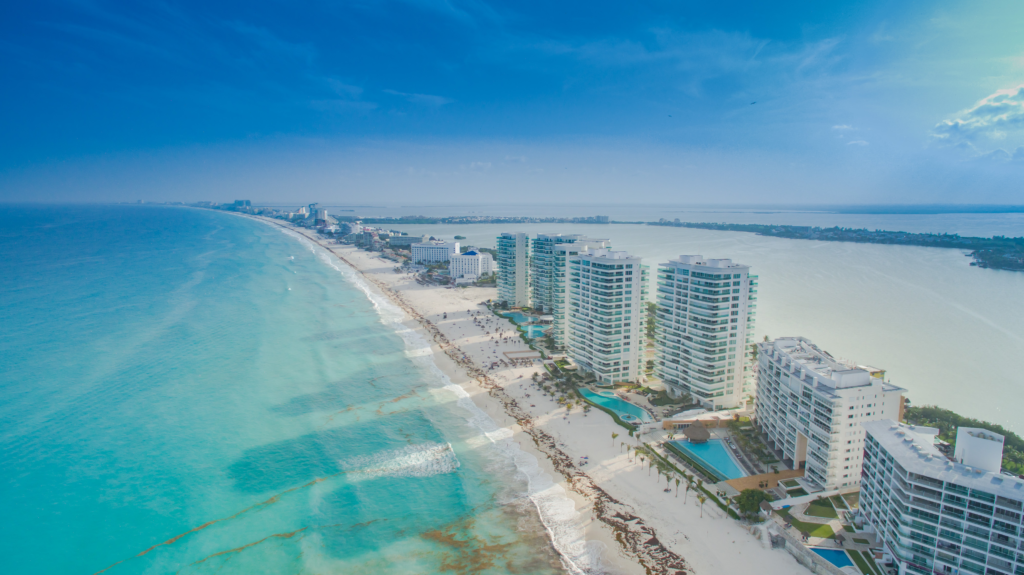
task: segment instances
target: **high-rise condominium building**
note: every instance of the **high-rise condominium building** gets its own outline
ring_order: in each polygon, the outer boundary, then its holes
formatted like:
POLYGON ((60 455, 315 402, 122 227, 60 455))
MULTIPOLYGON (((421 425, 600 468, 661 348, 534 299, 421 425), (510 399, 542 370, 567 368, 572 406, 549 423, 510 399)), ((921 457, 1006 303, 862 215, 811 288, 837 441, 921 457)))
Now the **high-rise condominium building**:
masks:
POLYGON ((734 263, 728 259, 705 259, 701 256, 685 255, 658 266, 656 326, 656 354, 655 371, 673 397, 689 394, 704 406, 711 409, 736 407, 744 402, 747 396, 753 393, 753 373, 748 361, 756 306, 757 276, 749 274, 749 266, 734 263))
POLYGON ((503 233, 497 238, 498 266, 497 286, 498 290, 498 300, 514 307, 530 307, 529 280, 529 248, 530 240, 525 233, 503 233))
POLYGON ((1000 473, 1004 436, 982 429, 961 427, 957 431, 953 462, 933 446, 938 429, 909 426, 890 421, 876 421, 865 424, 864 463, 861 482, 860 509, 883 542, 883 561, 895 563, 900 575, 945 573, 1006 575, 1024 573, 1024 481, 1000 473))
POLYGON ((572 251, 579 251, 588 247, 608 247, 608 240, 592 240, 580 234, 539 234, 531 242, 530 271, 531 307, 540 312, 549 314, 553 312, 559 290, 563 284, 565 265, 565 252, 557 250, 558 245, 573 244, 579 249, 572 251))
POLYGON ((639 257, 631 257, 625 252, 601 248, 583 250, 568 258, 569 273, 567 279, 567 354, 584 370, 593 372, 600 382, 637 382, 642 373, 643 348, 645 343, 644 312, 646 273, 639 257))
POLYGON ((568 288, 568 261, 583 251, 589 249, 607 248, 609 242, 605 240, 595 240, 585 238, 569 243, 557 243, 552 247, 553 255, 550 265, 550 276, 553 282, 550 292, 550 313, 553 318, 551 335, 557 349, 564 349, 566 345, 566 336, 568 328, 568 300, 567 296, 568 288))
POLYGON ((788 337, 758 344, 758 362, 756 423, 784 463, 793 469, 805 468, 804 478, 824 489, 852 490, 860 483, 865 422, 903 418, 903 389, 884 381, 884 371, 838 360, 806 339, 788 337))

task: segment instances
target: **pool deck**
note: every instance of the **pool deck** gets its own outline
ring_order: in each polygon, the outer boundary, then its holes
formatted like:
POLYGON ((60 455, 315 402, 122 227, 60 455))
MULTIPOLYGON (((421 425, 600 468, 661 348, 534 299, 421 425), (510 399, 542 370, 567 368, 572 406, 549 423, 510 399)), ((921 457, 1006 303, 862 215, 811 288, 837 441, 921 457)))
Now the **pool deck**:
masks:
POLYGON ((780 469, 778 474, 770 473, 756 475, 752 475, 742 478, 727 480, 726 483, 741 493, 744 489, 758 489, 761 482, 768 481, 768 490, 777 487, 779 482, 785 480, 803 476, 803 470, 796 470, 780 469))

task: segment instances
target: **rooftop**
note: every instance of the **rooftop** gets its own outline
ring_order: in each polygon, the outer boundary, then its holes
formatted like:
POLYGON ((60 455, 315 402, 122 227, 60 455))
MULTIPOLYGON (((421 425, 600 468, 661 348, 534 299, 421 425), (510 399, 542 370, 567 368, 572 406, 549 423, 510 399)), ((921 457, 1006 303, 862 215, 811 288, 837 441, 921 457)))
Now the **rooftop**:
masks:
POLYGON ((749 269, 749 266, 732 262, 732 259, 706 259, 700 255, 681 255, 677 258, 669 261, 669 263, 676 263, 688 265, 694 265, 711 267, 716 268, 738 268, 749 269))
POLYGON ((946 482, 973 489, 977 489, 1018 502, 1024 501, 1024 482, 1018 478, 957 463, 944 456, 934 445, 935 436, 939 433, 937 429, 903 424, 890 420, 880 420, 862 424, 865 430, 891 455, 908 471, 946 482))

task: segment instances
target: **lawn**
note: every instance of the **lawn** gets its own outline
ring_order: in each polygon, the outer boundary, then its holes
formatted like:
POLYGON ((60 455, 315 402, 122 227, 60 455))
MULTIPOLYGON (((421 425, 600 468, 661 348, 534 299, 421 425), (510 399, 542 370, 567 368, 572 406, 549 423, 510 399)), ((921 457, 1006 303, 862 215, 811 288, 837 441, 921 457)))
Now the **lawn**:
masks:
POLYGON ((855 533, 856 531, 854 527, 850 525, 843 525, 844 530, 851 533, 855 533))
POLYGON ((872 569, 873 560, 870 564, 867 558, 861 554, 861 552, 854 550, 848 550, 847 552, 860 571, 865 575, 877 575, 876 571, 872 569))
POLYGON ((859 506, 859 491, 857 492, 849 493, 842 496, 845 501, 850 509, 857 509, 859 506))
POLYGON ((779 514, 790 519, 791 525, 801 532, 805 532, 814 537, 834 539, 835 535, 830 525, 803 522, 792 518, 787 509, 778 510, 779 514))
POLYGON ((798 487, 799 483, 795 480, 787 480, 782 482, 781 482, 785 487, 790 488, 798 487))
POLYGON ((837 519, 838 515, 830 500, 826 498, 815 501, 809 504, 805 512, 805 514, 810 516, 831 519, 837 519))
POLYGON ((844 500, 841 496, 836 495, 829 498, 833 506, 837 509, 849 509, 844 500))
POLYGON ((854 538, 853 541, 858 544, 869 545, 871 544, 870 540, 858 538, 854 538))
POLYGON ((787 491, 787 494, 791 497, 796 497, 805 495, 809 494, 802 488, 798 488, 787 491))

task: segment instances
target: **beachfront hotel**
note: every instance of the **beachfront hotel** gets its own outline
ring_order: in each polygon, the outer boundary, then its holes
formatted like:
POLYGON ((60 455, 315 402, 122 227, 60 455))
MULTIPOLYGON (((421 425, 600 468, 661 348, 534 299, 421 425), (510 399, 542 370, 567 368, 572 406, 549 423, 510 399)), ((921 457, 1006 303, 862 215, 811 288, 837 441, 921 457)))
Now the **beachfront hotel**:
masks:
POLYGON ((861 480, 860 511, 882 540, 884 561, 897 565, 899 574, 966 573, 1005 575, 1024 574, 1024 525, 1024 482, 1015 477, 1000 474, 1004 436, 976 428, 958 427, 953 460, 948 459, 933 445, 938 429, 905 425, 889 420, 865 423, 864 463, 861 480))
POLYGON ((418 243, 412 244, 411 249, 412 261, 415 263, 425 263, 429 264, 447 262, 453 254, 459 254, 459 242, 427 241, 429 242, 418 243))
POLYGON ((904 406, 903 395, 906 390, 884 381, 884 371, 838 360, 803 337, 787 337, 757 344, 758 360, 756 423, 784 464, 793 469, 805 469, 804 480, 813 488, 847 491, 855 489, 860 484, 864 443, 864 424, 881 420, 902 419, 904 406))
POLYGON ((641 376, 645 340, 644 307, 647 273, 639 257, 633 257, 623 251, 615 251, 605 248, 583 250, 568 258, 567 291, 567 353, 581 369, 592 372, 599 382, 638 382, 641 376))
POLYGON ((740 406, 753 391, 752 367, 748 361, 757 297, 757 275, 749 275, 749 266, 735 263, 728 259, 706 259, 698 255, 684 255, 659 266, 656 294, 656 351, 655 372, 664 383, 669 394, 675 398, 687 394, 708 409, 729 408, 740 406))
POLYGON ((449 273, 452 278, 461 278, 476 279, 491 274, 494 270, 494 262, 492 256, 487 253, 482 253, 471 249, 464 253, 451 255, 449 259, 449 273))
POLYGON ((498 290, 498 301, 513 307, 529 307, 530 303, 529 286, 529 247, 530 241, 526 233, 503 233, 497 238, 498 266, 497 286, 498 290))

